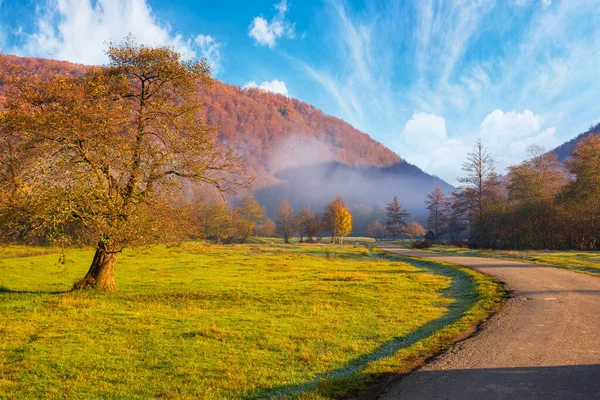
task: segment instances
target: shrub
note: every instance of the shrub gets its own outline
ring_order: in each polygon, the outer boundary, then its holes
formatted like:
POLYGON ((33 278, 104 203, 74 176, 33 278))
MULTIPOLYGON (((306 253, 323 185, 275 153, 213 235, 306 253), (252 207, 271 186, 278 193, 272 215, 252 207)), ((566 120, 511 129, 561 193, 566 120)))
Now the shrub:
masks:
POLYGON ((413 243, 412 247, 418 249, 422 249, 429 248, 433 247, 433 243, 427 240, 422 240, 424 241, 418 241, 413 243))
POLYGON ((454 240, 450 242, 449 241, 449 245, 460 248, 469 248, 468 242, 464 240, 454 240))

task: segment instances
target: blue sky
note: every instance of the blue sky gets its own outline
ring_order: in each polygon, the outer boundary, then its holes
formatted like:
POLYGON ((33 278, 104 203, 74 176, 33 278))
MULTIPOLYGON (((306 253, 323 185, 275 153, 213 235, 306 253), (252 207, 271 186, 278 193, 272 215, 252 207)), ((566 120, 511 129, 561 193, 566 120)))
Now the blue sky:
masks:
POLYGON ((104 64, 105 42, 118 41, 130 33, 140 42, 170 44, 191 57, 207 57, 218 80, 243 86, 257 86, 306 101, 370 134, 412 163, 455 184, 464 157, 480 137, 496 157, 499 171, 526 158, 526 146, 535 143, 550 149, 600 121, 600 0, 469 0, 357 1, 329 0, 213 1, 191 0, 0 0, 0 50, 5 53, 52 58, 88 64, 104 64))

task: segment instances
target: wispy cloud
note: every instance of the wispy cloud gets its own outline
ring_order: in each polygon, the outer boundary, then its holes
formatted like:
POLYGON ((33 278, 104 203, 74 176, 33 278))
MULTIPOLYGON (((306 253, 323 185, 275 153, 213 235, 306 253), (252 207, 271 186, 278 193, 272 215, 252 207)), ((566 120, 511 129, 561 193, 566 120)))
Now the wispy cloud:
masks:
POLYGON ((139 42, 146 44, 159 44, 171 46, 189 58, 206 57, 216 73, 220 68, 220 44, 210 35, 198 35, 195 39, 187 38, 173 30, 170 25, 158 21, 151 8, 145 0, 49 0, 43 5, 38 5, 35 10, 35 18, 33 31, 20 33, 24 40, 22 44, 7 50, 17 54, 27 56, 38 56, 89 64, 104 64, 107 60, 105 50, 108 42, 121 40, 130 34, 139 42))
POLYGON ((220 49, 224 44, 217 42, 213 36, 200 34, 194 39, 194 43, 199 49, 201 57, 207 60, 213 74, 218 74, 221 69, 221 58, 220 49))
POLYGON ((274 7, 277 11, 276 15, 269 21, 262 16, 258 16, 253 19, 249 27, 248 36, 254 39, 256 44, 266 46, 270 48, 275 48, 277 39, 281 37, 291 38, 295 38, 295 25, 286 19, 286 14, 288 10, 287 0, 283 0, 279 3, 277 3, 274 7))
POLYGON ((461 1, 427 0, 404 3, 385 1, 359 8, 350 7, 348 3, 334 0, 326 9, 329 39, 325 45, 336 60, 310 64, 299 62, 302 70, 330 96, 336 114, 393 147, 404 158, 451 181, 461 174, 460 163, 454 155, 470 150, 473 141, 479 136, 486 140, 497 157, 501 171, 508 163, 519 163, 526 154, 520 148, 531 142, 538 142, 548 148, 570 138, 588 126, 600 113, 600 104, 596 101, 600 83, 595 76, 600 69, 600 8, 590 0, 547 1, 539 0, 502 2, 490 0, 461 1), (430 150, 409 139, 413 137, 438 138, 430 141, 430 150), (512 136, 506 126, 520 129, 518 136, 512 136), (415 135, 415 126, 422 130, 421 135, 415 135), (424 120, 432 125, 427 129, 423 124, 424 120), (443 130, 438 121, 444 119, 443 130), (448 151, 436 149, 444 146, 448 151))

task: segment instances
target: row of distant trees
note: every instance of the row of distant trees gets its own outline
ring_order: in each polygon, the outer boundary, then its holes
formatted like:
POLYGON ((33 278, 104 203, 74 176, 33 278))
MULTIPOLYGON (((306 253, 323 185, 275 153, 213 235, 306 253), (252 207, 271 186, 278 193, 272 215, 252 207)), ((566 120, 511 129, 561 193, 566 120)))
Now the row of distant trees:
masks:
POLYGON ((464 186, 448 195, 438 187, 429 195, 426 203, 429 214, 428 225, 438 239, 458 240, 466 237, 472 246, 492 248, 527 249, 570 249, 591 250, 598 249, 600 244, 600 133, 600 125, 596 125, 589 136, 579 141, 571 155, 564 163, 560 163, 555 155, 547 152, 539 146, 529 146, 529 159, 509 168, 506 177, 496 174, 494 158, 479 140, 463 166, 464 176, 459 180, 464 186))
MULTIPOLYGON (((286 244, 295 237, 300 243, 305 242, 309 243, 320 242, 326 233, 331 242, 343 243, 343 238, 353 233, 354 218, 351 210, 339 196, 327 204, 322 214, 304 205, 296 212, 288 200, 283 199, 275 213, 275 221, 268 217, 265 209, 251 193, 242 199, 237 206, 233 207, 220 200, 200 205, 197 215, 202 229, 200 235, 214 240, 218 243, 243 243, 251 236, 273 237, 278 236, 283 238, 286 244)), ((383 224, 378 218, 366 226, 366 234, 376 239, 387 238, 416 238, 425 234, 425 230, 420 224, 409 220, 410 215, 400 204, 398 197, 394 198, 385 208, 383 224)))
POLYGON ((244 242, 252 235, 268 237, 281 236, 287 244, 294 237, 298 238, 299 242, 320 242, 324 233, 328 232, 332 242, 343 243, 343 238, 352 233, 352 215, 344 202, 339 196, 327 205, 323 213, 317 212, 307 207, 303 207, 296 213, 287 199, 282 200, 279 207, 276 211, 277 216, 275 221, 268 217, 264 207, 260 205, 253 195, 249 194, 234 208, 221 201, 217 201, 202 207, 198 216, 202 223, 204 235, 215 240, 219 243, 244 242))

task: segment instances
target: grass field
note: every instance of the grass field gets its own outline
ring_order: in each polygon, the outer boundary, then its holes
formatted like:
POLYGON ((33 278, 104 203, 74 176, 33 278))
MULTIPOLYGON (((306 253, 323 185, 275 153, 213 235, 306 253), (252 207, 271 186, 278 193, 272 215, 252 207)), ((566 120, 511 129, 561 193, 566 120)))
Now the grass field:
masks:
POLYGON ((423 250, 440 254, 445 254, 461 256, 472 256, 500 258, 562 268, 584 273, 600 276, 600 252, 557 251, 516 251, 467 249, 463 248, 448 246, 433 246, 435 247, 423 250))
POLYGON ((73 282, 84 275, 93 253, 87 249, 67 252, 67 263, 59 263, 60 251, 42 248, 10 247, 0 249, 0 398, 196 398, 207 399, 295 397, 309 399, 329 398, 363 388, 383 373, 405 373, 429 355, 439 352, 495 310, 501 301, 501 289, 491 279, 467 269, 444 264, 385 257, 357 244, 341 246, 284 245, 264 240, 260 243, 230 246, 190 243, 175 248, 155 247, 127 250, 117 259, 116 293, 68 292, 73 282))

